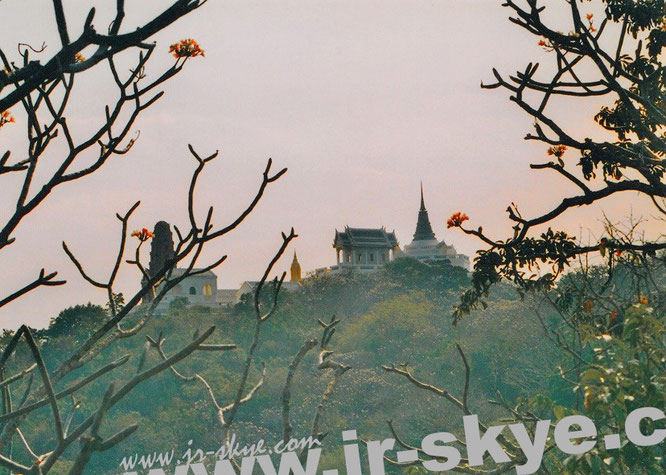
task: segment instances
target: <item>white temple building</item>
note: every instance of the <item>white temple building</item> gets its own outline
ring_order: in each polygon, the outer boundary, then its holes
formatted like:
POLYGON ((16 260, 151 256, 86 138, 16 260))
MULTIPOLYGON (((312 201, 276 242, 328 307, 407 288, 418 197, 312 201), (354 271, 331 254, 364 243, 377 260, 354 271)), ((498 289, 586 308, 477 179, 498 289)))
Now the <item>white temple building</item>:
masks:
POLYGON ((453 265, 469 269, 469 260, 468 256, 458 253, 452 245, 448 245, 445 241, 438 241, 432 228, 424 201, 423 188, 421 184, 421 198, 416 227, 412 242, 405 246, 403 253, 407 256, 423 262, 432 261, 448 261, 453 265))
POLYGON ((353 228, 346 225, 343 231, 335 230, 333 246, 336 251, 336 265, 319 268, 309 272, 308 276, 316 276, 328 273, 338 273, 351 271, 365 273, 375 272, 394 259, 399 248, 395 232, 388 232, 384 227, 378 228, 353 228))
MULTIPOLYGON (((217 276, 213 271, 194 268, 189 275, 168 291, 159 303, 156 309, 160 312, 168 308, 174 300, 184 298, 191 304, 212 307, 231 307, 240 301, 243 295, 254 291, 259 281, 246 281, 237 289, 217 289, 217 276)), ((151 275, 163 268, 167 261, 175 256, 173 238, 170 225, 164 221, 160 221, 155 225, 153 239, 151 243, 149 267, 146 272, 151 275)), ((294 252, 291 268, 291 280, 283 282, 282 289, 288 292, 299 290, 301 279, 301 267, 294 252)), ((175 279, 183 275, 186 269, 180 268, 175 268, 171 271, 170 278, 175 279)), ((153 294, 149 292, 144 295, 142 302, 149 305, 153 299, 153 294)), ((155 290, 157 294, 161 291, 165 283, 160 283, 155 290)), ((142 286, 146 284, 145 276, 142 280, 142 286)))
MULTIPOLYGON (((423 186, 421 186, 420 206, 415 230, 412 241, 401 250, 396 236, 395 231, 388 232, 385 227, 377 228, 359 228, 346 226, 342 232, 336 229, 332 245, 336 252, 336 265, 319 268, 308 273, 310 277, 330 273, 352 272, 369 273, 381 270, 387 263, 403 257, 412 258, 425 263, 444 262, 469 270, 469 256, 457 253, 456 249, 444 241, 438 241, 432 228, 424 201, 423 186)), ((238 289, 217 289, 217 275, 210 270, 192 269, 194 275, 188 276, 167 292, 157 309, 161 310, 166 309, 174 299, 185 298, 189 303, 213 307, 231 307, 240 302, 243 295, 254 292, 257 286, 258 281, 244 281, 238 289)), ((162 268, 168 260, 174 258, 174 245, 170 225, 163 221, 156 223, 150 253, 150 262, 147 271, 150 276, 162 268)), ((290 268, 290 280, 283 282, 282 288, 289 293, 300 289, 303 280, 300 264, 295 253, 290 268)), ((181 276, 185 270, 180 268, 174 268, 170 278, 181 276)), ((144 304, 152 302, 152 293, 147 293, 142 300, 144 304)), ((158 294, 164 284, 159 284, 156 290, 158 294)), ((142 284, 147 283, 144 277, 142 284)))
POLYGON ((468 256, 458 253, 455 248, 444 241, 438 241, 432 228, 424 201, 423 188, 421 185, 420 206, 418 214, 416 228, 412 241, 401 250, 396 236, 395 231, 389 232, 384 227, 378 228, 353 228, 346 225, 343 231, 335 230, 333 245, 336 251, 336 264, 329 267, 318 268, 308 273, 309 276, 318 276, 330 273, 338 273, 351 271, 365 273, 375 272, 382 269, 384 265, 396 259, 403 258, 412 258, 425 263, 444 262, 469 270, 469 260, 468 256))

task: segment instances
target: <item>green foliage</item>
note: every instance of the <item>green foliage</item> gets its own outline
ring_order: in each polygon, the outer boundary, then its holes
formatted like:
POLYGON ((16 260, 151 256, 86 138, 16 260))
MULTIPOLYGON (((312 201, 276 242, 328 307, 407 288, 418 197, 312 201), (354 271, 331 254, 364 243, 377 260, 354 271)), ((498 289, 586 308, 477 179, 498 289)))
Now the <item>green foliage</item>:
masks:
POLYGON ((666 212, 660 203, 666 198, 664 155, 666 150, 666 71, 663 52, 666 42, 666 5, 663 0, 603 0, 606 17, 595 27, 592 13, 584 14, 585 2, 570 1, 572 31, 564 35, 541 15, 548 7, 547 2, 537 8, 537 2, 527 2, 531 6, 525 10, 516 1, 504 4, 517 14, 513 21, 537 37, 540 45, 556 59, 553 77, 536 79, 537 66, 533 63, 507 80, 494 70, 498 82, 484 87, 490 88, 503 87, 512 93, 511 99, 534 119, 535 134, 530 134, 525 138, 542 141, 548 147, 547 154, 555 157, 557 161, 533 164, 532 168, 554 170, 571 183, 580 193, 559 199, 556 206, 542 215, 532 218, 523 217, 514 203, 506 209, 514 229, 512 237, 501 240, 489 238, 480 227, 476 230, 462 228, 462 223, 451 224, 481 239, 488 248, 478 251, 475 261, 472 288, 464 293, 454 311, 454 323, 479 305, 485 305, 482 299, 489 288, 502 280, 513 281, 522 291, 542 291, 552 287, 558 278, 579 256, 594 252, 634 251, 650 257, 666 246, 663 236, 644 241, 620 240, 605 236, 595 245, 581 245, 576 238, 563 231, 548 230, 533 238, 536 227, 547 226, 570 209, 602 202, 617 193, 632 191, 651 199, 662 216, 666 212), (547 106, 561 96, 575 101, 598 95, 611 97, 613 103, 601 107, 594 117, 596 123, 615 136, 615 140, 605 141, 578 137, 568 129, 566 121, 557 121, 547 113, 547 106), (531 104, 522 91, 531 91, 539 96, 537 104, 531 104), (594 65, 592 69, 578 71, 579 64, 594 65))
MULTIPOLYGON (((333 275, 305 281, 300 291, 280 294, 278 312, 266 323, 265 334, 256 356, 268 366, 266 382, 251 401, 241 407, 235 432, 244 444, 263 438, 275 442, 281 433, 279 405, 288 365, 305 340, 321 335, 316 319, 328 319, 333 312, 343 319, 331 343, 336 358, 353 367, 343 377, 323 415, 324 429, 332 434, 354 427, 367 437, 389 436, 386 420, 392 418, 409 436, 418 437, 441 429, 442 423, 454 427, 460 423, 460 416, 430 403, 425 410, 421 407, 428 397, 406 385, 397 384, 380 369, 383 364, 406 361, 423 369, 423 374, 455 389, 459 386, 461 375, 454 343, 459 342, 468 350, 475 377, 470 401, 486 415, 483 402, 497 388, 512 396, 545 389, 552 362, 545 351, 536 356, 533 350, 539 347, 538 325, 518 300, 504 298, 512 293, 500 286, 489 296, 496 313, 489 324, 471 318, 455 330, 441 323, 461 288, 469 283, 465 271, 442 264, 427 265, 410 259, 399 259, 379 273, 333 275), (519 377, 508 376, 513 367, 519 377), (517 352, 506 357, 511 348, 517 352), (504 331, 503 339, 495 338, 504 331)), ((169 328, 169 339, 163 347, 168 355, 188 342, 196 329, 215 324, 221 333, 217 341, 238 344, 238 350, 219 354, 199 351, 177 366, 184 375, 199 373, 207 379, 221 403, 228 403, 234 395, 253 330, 253 301, 248 299, 229 310, 188 305, 186 301, 174 301, 169 309, 149 322, 148 326, 135 337, 120 340, 105 351, 93 366, 130 354, 131 361, 75 395, 81 407, 76 413, 74 424, 90 413, 110 381, 123 381, 133 375, 147 335, 155 338, 162 329, 169 328)), ((134 394, 114 408, 101 431, 107 435, 136 422, 141 427, 125 444, 92 459, 88 473, 114 473, 123 456, 184 448, 191 438, 194 445, 214 449, 220 446, 218 422, 205 389, 197 383, 183 383, 167 372, 142 384, 134 394)), ((74 340, 79 340, 104 318, 104 309, 85 304, 62 312, 43 333, 43 351, 49 364, 74 340)), ((299 368, 293 390, 293 435, 308 435, 316 406, 329 379, 317 367, 315 354, 308 354, 299 368)), ((25 429, 27 436, 47 443, 49 413, 45 410, 25 429)), ((343 467, 340 440, 330 437, 323 455, 334 467, 343 467)), ((258 380, 259 366, 250 369, 250 385, 258 380)), ((147 365, 157 363, 157 356, 151 351, 147 365)), ((65 454, 62 467, 71 462, 65 454)), ((63 400, 63 412, 69 409, 67 402, 63 400)))
MULTIPOLYGON (((380 273, 332 275, 306 281, 299 291, 281 294, 277 313, 268 322, 257 356, 268 368, 265 384, 250 402, 241 407, 235 432, 243 445, 264 438, 271 443, 281 438, 280 402, 288 365, 305 340, 321 335, 316 319, 326 319, 334 310, 342 320, 331 343, 335 358, 353 367, 341 379, 323 414, 322 425, 331 435, 353 427, 365 438, 377 439, 392 436, 385 422, 391 419, 403 439, 416 443, 426 434, 446 429, 459 432, 462 418, 448 403, 382 371, 381 365, 406 363, 422 379, 460 396, 465 376, 455 345, 463 347, 472 369, 469 396, 469 408, 490 425, 507 416, 500 407, 487 405, 487 400, 502 397, 515 411, 554 421, 571 414, 585 414, 594 420, 602 434, 619 432, 626 415, 636 406, 664 407, 664 338, 662 289, 666 276, 659 260, 648 276, 643 263, 634 263, 628 255, 616 266, 611 283, 602 267, 567 273, 550 296, 555 305, 550 313, 543 314, 544 324, 559 332, 563 341, 581 339, 585 346, 579 350, 582 363, 544 339, 542 324, 533 312, 534 298, 518 299, 511 288, 500 284, 488 292, 489 307, 481 314, 474 313, 454 327, 442 324, 442 319, 469 278, 465 273, 445 265, 427 265, 408 259, 395 261, 380 273), (621 309, 616 315, 623 325, 609 328, 611 305, 621 309), (649 304, 632 304, 638 297, 649 300, 649 304), (561 379, 559 366, 569 377, 561 379)), ((92 460, 88 473, 113 474, 122 456, 185 449, 188 440, 208 450, 219 448, 219 423, 204 388, 196 383, 185 383, 166 373, 144 383, 138 392, 114 408, 102 431, 109 434, 137 422, 141 427, 128 442, 92 460)), ((215 324, 221 331, 220 341, 237 343, 238 350, 219 354, 199 352, 177 366, 181 375, 202 374, 210 384, 222 404, 231 401, 253 332, 253 303, 250 298, 230 310, 213 309, 175 301, 167 311, 153 319, 141 333, 107 349, 100 360, 109 361, 128 353, 134 356, 131 362, 75 395, 81 406, 74 423, 90 413, 110 380, 122 381, 132 376, 146 336, 154 336, 166 327, 172 331, 164 349, 168 355, 188 342, 196 329, 215 324)), ((552 473, 659 473, 659 448, 637 448, 628 444, 619 451, 604 451, 601 444, 583 457, 565 457, 555 449, 548 452, 543 465, 552 473)), ((293 388, 292 421, 295 436, 309 435, 313 413, 329 380, 317 367, 315 355, 310 352, 300 365, 293 388)), ((101 309, 91 305, 75 307, 57 316, 43 341, 47 363, 88 329, 85 323, 101 315, 101 309)), ((328 467, 344 467, 341 442, 332 436, 326 439, 323 455, 328 467)), ((34 441, 48 438, 49 413, 44 409, 26 430, 34 441)), ((259 366, 251 368, 249 379, 252 385, 259 378, 259 366)), ((405 473, 402 468, 386 467, 389 474, 405 473)), ((158 358, 151 352, 147 364, 154 364, 158 358)), ((62 467, 72 462, 65 455, 62 467)))
POLYGON ((642 0, 638 1, 618 0, 606 0, 608 15, 615 21, 622 21, 626 19, 630 32, 636 37, 637 33, 647 30, 655 31, 663 27, 663 20, 666 15, 666 7, 663 1, 659 0, 642 0))
MULTIPOLYGON (((628 253, 614 258, 612 268, 601 266, 579 269, 564 276, 554 291, 546 294, 546 303, 557 312, 544 322, 550 339, 563 352, 559 358, 560 386, 566 392, 556 391, 554 382, 549 385, 549 391, 539 396, 530 396, 520 407, 519 412, 538 414, 541 419, 558 420, 568 415, 583 414, 594 421, 599 433, 596 446, 584 455, 565 457, 555 450, 547 455, 545 464, 551 472, 576 474, 597 473, 661 473, 666 467, 661 447, 637 447, 622 435, 623 444, 620 450, 606 450, 601 438, 606 434, 623 434, 625 418, 636 408, 645 407, 665 408, 666 402, 666 327, 664 317, 666 306, 666 267, 662 257, 643 260, 640 255, 628 253), (566 393, 576 397, 563 398, 566 393)), ((649 433, 655 428, 646 423, 643 433, 649 433)))
MULTIPOLYGON (((662 473, 666 466, 661 446, 640 447, 631 443, 623 432, 626 418, 635 409, 645 407, 665 408, 666 404, 666 327, 663 313, 648 305, 637 303, 625 309, 623 332, 618 336, 602 333, 594 326, 581 324, 583 340, 589 345, 592 354, 589 360, 579 368, 580 375, 577 385, 573 389, 582 393, 584 397, 580 407, 558 405, 547 395, 533 396, 518 403, 517 411, 536 414, 542 419, 559 420, 568 415, 582 414, 593 420, 598 432, 597 443, 593 449, 584 454, 566 457, 556 451, 552 451, 545 458, 545 465, 549 470, 565 474, 609 473, 662 473), (621 434, 623 442, 620 449, 607 450, 602 442, 603 437, 610 434, 621 434)), ((645 419, 641 426, 641 431, 646 434, 652 433, 661 424, 645 419)))
POLYGON ((81 343, 105 321, 108 317, 108 313, 106 309, 98 305, 95 305, 90 302, 84 305, 77 305, 64 309, 54 318, 52 318, 49 326, 46 330, 38 331, 37 334, 38 338, 46 339, 69 336, 75 336, 73 343, 81 343))
MULTIPOLYGON (((588 335, 593 341, 594 358, 581 374, 580 383, 584 396, 586 413, 596 424, 602 434, 619 433, 628 414, 637 408, 646 407, 666 408, 666 328, 662 315, 655 314, 654 308, 637 303, 624 311, 624 331, 620 337, 588 335)), ((603 464, 605 470, 612 472, 657 473, 665 468, 662 447, 638 447, 626 441, 621 450, 606 451, 600 443, 585 457, 568 459, 567 469, 578 474, 585 469, 603 464)), ((646 420, 642 429, 643 433, 651 433, 655 428, 655 423, 646 420)))

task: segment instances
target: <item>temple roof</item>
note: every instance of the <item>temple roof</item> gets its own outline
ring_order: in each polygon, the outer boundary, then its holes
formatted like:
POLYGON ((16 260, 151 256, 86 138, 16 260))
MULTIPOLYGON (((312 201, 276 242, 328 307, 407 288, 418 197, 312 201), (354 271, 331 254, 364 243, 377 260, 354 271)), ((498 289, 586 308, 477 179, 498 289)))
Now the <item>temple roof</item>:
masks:
MULTIPOLYGON (((236 292, 241 292, 242 294, 249 293, 254 291, 258 285, 260 281, 244 281, 236 292), (243 288, 246 290, 243 293, 243 288)), ((281 289, 289 291, 296 290, 300 288, 301 284, 298 282, 284 280, 281 285, 281 289)), ((263 288, 266 289, 274 281, 266 281, 263 288)))
MULTIPOLYGON (((202 277, 213 278, 217 279, 217 275, 213 271, 209 270, 205 270, 198 268, 193 268, 188 272, 194 273, 186 278, 188 279, 191 278, 202 277)), ((186 268, 175 268, 171 271, 170 278, 174 278, 182 276, 187 270, 186 268)))
POLYGON ((336 249, 356 247, 359 248, 386 248, 393 249, 399 244, 394 232, 387 232, 385 228, 351 228, 345 225, 345 230, 341 232, 336 230, 333 245, 336 249))
POLYGON ((421 183, 421 199, 420 208, 418 214, 417 223, 415 232, 413 236, 414 241, 428 240, 432 240, 436 239, 435 235, 432 229, 431 224, 429 220, 428 213, 425 207, 424 201, 423 188, 421 183))

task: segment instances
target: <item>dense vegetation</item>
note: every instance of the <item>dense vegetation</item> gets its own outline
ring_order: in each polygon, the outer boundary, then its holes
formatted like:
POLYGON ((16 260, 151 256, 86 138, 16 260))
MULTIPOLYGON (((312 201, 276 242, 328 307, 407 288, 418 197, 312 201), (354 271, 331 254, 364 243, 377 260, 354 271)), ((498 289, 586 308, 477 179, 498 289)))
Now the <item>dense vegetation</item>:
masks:
MULTIPOLYGON (((307 280, 300 291, 282 294, 278 313, 268 324, 257 359, 267 364, 267 379, 252 401, 240 408, 242 421, 234 431, 244 444, 264 438, 268 441, 280 440, 280 398, 289 364, 305 340, 320 335, 317 319, 327 320, 333 313, 343 320, 331 342, 337 358, 353 367, 342 377, 324 414, 324 430, 330 432, 322 466, 339 466, 342 462, 338 446, 340 430, 355 428, 366 438, 388 437, 387 420, 391 419, 409 435, 420 436, 446 426, 459 426, 459 415, 380 370, 382 364, 407 362, 422 369, 420 374, 457 389, 462 385, 461 368, 453 344, 458 341, 467 351, 475 372, 473 399, 479 406, 498 389, 511 398, 545 388, 552 375, 549 353, 541 348, 539 326, 513 292, 503 289, 496 294, 491 318, 470 319, 453 329, 446 321, 452 305, 469 278, 463 270, 447 266, 428 266, 406 258, 390 264, 383 272, 373 275, 336 275, 307 280)), ((88 473, 113 473, 123 456, 169 450, 184 451, 192 438, 194 446, 215 451, 221 444, 214 411, 201 385, 179 381, 167 372, 141 385, 134 397, 116 408, 110 421, 119 428, 130 423, 140 423, 140 430, 125 444, 92 460, 88 473)), ((188 375, 197 372, 205 376, 220 398, 230 398, 253 330, 251 302, 245 300, 231 310, 205 308, 177 302, 164 314, 154 319, 140 335, 120 342, 98 359, 108 362, 129 354, 140 354, 147 335, 155 338, 160 331, 168 329, 171 336, 164 346, 167 352, 189 341, 195 329, 216 325, 225 342, 237 343, 239 349, 221 354, 198 352, 177 368, 180 373, 188 375)), ((105 316, 104 308, 88 304, 61 311, 49 328, 38 332, 48 366, 57 366, 65 348, 86 336, 105 316)), ((315 355, 311 354, 302 363, 294 384, 293 425, 295 438, 309 435, 314 411, 328 379, 316 367, 315 355)), ((75 396, 80 408, 75 414, 75 420, 94 408, 87 403, 98 400, 109 381, 127 379, 135 370, 137 361, 130 361, 75 396)), ((31 428, 33 440, 40 440, 39 432, 48 430, 49 412, 43 408, 40 421, 31 428)), ((260 372, 258 368, 249 376, 256 382, 260 372)), ((63 460, 59 473, 67 471, 63 460)))
MULTIPOLYGON (((592 358, 590 367, 583 367, 544 336, 544 326, 551 332, 561 331, 562 315, 543 304, 543 297, 522 299, 511 287, 498 286, 488 298, 489 307, 452 327, 448 321, 452 306, 470 278, 463 270, 446 265, 426 265, 410 259, 399 259, 374 275, 342 274, 309 279, 296 293, 281 293, 279 312, 269 322, 256 360, 267 364, 267 379, 251 401, 241 407, 240 420, 234 431, 241 445, 263 439, 274 444, 281 438, 280 402, 289 364, 305 341, 320 334, 317 319, 328 320, 333 313, 342 320, 331 343, 336 358, 352 367, 341 378, 323 414, 322 430, 328 434, 320 468, 344 467, 339 433, 353 427, 365 440, 391 437, 388 420, 404 439, 416 442, 430 432, 461 429, 461 414, 441 400, 382 370, 382 365, 407 363, 420 379, 460 394, 464 381, 464 370, 454 344, 459 343, 470 361, 472 375, 469 405, 484 419, 493 423, 505 416, 502 407, 487 400, 516 402, 547 419, 578 411, 591 414, 596 420, 607 421, 609 398, 602 394, 618 390, 595 380, 599 375, 593 359, 603 356, 604 364, 623 375, 622 361, 638 357, 635 353, 645 346, 643 305, 622 315, 634 345, 602 340, 605 345, 621 345, 622 352, 594 354, 595 335, 609 332, 605 309, 591 306, 585 293, 576 293, 583 273, 571 273, 548 299, 578 315, 591 343, 579 354, 592 358), (573 364, 587 386, 574 387, 561 377, 560 368, 568 372, 573 364)), ((192 446, 215 451, 221 444, 219 425, 205 390, 198 382, 183 382, 167 372, 140 385, 136 395, 116 407, 106 431, 139 422, 140 428, 125 444, 92 459, 86 473, 118 473, 122 457, 172 450, 180 456, 192 441, 192 446)), ((198 352, 176 368, 183 375, 202 374, 220 399, 231 399, 252 333, 253 309, 251 299, 245 297, 234 309, 210 309, 177 301, 163 314, 153 320, 141 334, 113 346, 100 360, 107 362, 129 354, 140 354, 147 335, 154 339, 163 329, 173 336, 163 345, 167 353, 188 341, 196 329, 216 324, 225 343, 237 343, 238 350, 221 353, 198 352)), ((62 349, 85 337, 106 314, 104 309, 88 303, 62 311, 48 329, 37 331, 48 366, 58 365, 62 349)), ((294 380, 292 412, 293 438, 310 436, 313 415, 329 378, 317 368, 315 354, 308 354, 301 364, 294 380)), ((124 380, 133 374, 139 362, 131 360, 75 396, 79 407, 73 419, 85 417, 112 379, 124 380)), ((644 385, 644 392, 626 386, 636 404, 663 405, 663 395, 644 385)), ((39 420, 28 429, 33 440, 40 440, 39 433, 48 430, 49 412, 43 408, 39 420)), ((615 292, 631 300, 630 284, 622 283, 615 292)), ((66 473, 70 459, 60 460, 57 473, 66 473)), ((565 470, 554 453, 547 463, 565 470)), ((653 316, 649 323, 653 333, 662 322, 653 316)), ((620 418, 627 408, 616 407, 611 418, 620 418)), ((253 382, 260 378, 258 366, 249 376, 253 382)), ((584 274, 589 284, 603 275, 584 274)), ((387 468, 392 473, 402 473, 405 468, 387 468)), ((641 374, 642 379, 655 379, 653 374, 641 374)), ((609 454, 599 454, 595 463, 609 454)), ((571 465, 572 474, 581 471, 571 465)))

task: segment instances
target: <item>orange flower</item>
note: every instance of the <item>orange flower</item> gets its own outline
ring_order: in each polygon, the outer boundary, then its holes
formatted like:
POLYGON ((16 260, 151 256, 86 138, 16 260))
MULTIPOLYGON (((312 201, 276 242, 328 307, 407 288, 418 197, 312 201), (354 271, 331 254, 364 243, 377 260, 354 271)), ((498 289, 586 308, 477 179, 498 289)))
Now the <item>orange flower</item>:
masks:
POLYGON ((551 44, 544 39, 540 39, 537 44, 541 47, 547 52, 552 52, 553 50, 553 48, 551 44))
POLYGON ((586 16, 586 17, 588 20, 592 20, 592 19, 594 15, 592 13, 588 13, 586 16))
POLYGON ((7 124, 9 123, 13 123, 15 122, 15 118, 13 117, 9 111, 3 111, 0 115, 0 127, 2 127, 7 124))
POLYGON ((154 237, 154 235, 151 231, 146 228, 142 228, 141 230, 137 230, 133 231, 131 235, 132 237, 136 237, 142 242, 146 241, 149 239, 154 237))
POLYGON ((465 220, 466 222, 469 218, 466 214, 459 212, 455 212, 447 221, 447 228, 458 227, 460 227, 465 220))
POLYGON ((556 145, 548 148, 547 153, 550 156, 554 156, 558 158, 561 158, 567 150, 567 146, 563 145, 556 145))
POLYGON ((77 62, 83 62, 87 59, 80 53, 76 53, 75 56, 76 63, 77 62))
POLYGON ((205 52, 194 39, 189 38, 180 41, 179 43, 175 43, 170 46, 169 51, 176 59, 200 56, 205 56, 205 52))
POLYGON ((647 297, 643 296, 641 296, 640 299, 640 303, 644 305, 648 305, 648 301, 647 297))
POLYGON ((615 311, 614 310, 611 314, 610 318, 611 322, 614 322, 616 320, 617 316, 617 312, 615 311))
POLYGON ((617 258, 618 257, 621 257, 622 253, 622 251, 620 250, 616 250, 615 254, 617 258))

